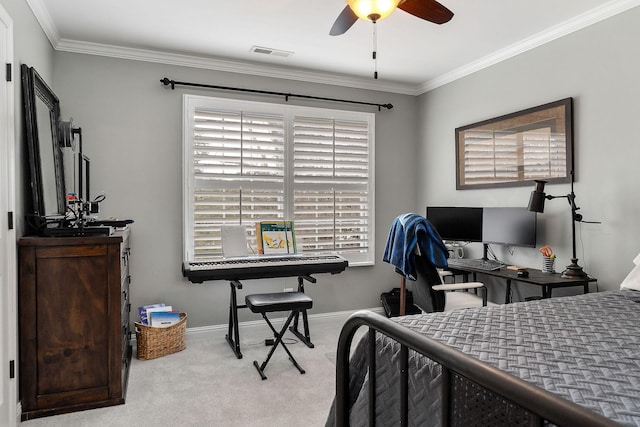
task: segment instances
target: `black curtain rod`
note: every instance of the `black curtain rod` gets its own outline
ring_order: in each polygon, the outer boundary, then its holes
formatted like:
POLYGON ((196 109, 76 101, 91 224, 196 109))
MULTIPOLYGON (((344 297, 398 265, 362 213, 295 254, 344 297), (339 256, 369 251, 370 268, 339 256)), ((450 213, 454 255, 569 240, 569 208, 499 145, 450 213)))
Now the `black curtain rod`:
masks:
POLYGON ((288 93, 250 89, 230 87, 222 86, 183 82, 175 81, 165 77, 159 81, 166 86, 170 85, 172 90, 178 85, 204 88, 219 89, 235 91, 281 96, 284 96, 286 101, 288 101, 290 97, 294 97, 319 100, 366 105, 377 106, 379 111, 383 108, 392 109, 393 105, 390 103, 384 104, 372 103, 340 99, 304 95, 288 93))

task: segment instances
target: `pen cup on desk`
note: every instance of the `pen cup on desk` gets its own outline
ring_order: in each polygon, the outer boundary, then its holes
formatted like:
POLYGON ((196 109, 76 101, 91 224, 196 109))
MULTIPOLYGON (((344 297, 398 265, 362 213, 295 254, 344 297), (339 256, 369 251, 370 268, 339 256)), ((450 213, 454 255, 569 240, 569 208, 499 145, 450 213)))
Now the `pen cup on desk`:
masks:
POLYGON ((555 267, 554 269, 555 263, 555 255, 551 255, 553 256, 543 256, 543 259, 542 272, 547 273, 555 273, 555 267))

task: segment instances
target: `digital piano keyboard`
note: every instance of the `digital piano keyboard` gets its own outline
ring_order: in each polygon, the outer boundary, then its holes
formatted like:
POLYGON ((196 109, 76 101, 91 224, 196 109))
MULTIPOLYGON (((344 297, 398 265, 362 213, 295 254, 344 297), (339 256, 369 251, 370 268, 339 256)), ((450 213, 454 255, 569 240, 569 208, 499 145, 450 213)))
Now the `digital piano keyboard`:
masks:
POLYGON ((348 261, 338 255, 302 255, 266 256, 258 256, 242 257, 208 261, 184 262, 182 268, 184 276, 194 283, 200 283, 211 280, 242 280, 279 277, 301 276, 322 273, 340 273, 345 270, 348 265, 348 261))

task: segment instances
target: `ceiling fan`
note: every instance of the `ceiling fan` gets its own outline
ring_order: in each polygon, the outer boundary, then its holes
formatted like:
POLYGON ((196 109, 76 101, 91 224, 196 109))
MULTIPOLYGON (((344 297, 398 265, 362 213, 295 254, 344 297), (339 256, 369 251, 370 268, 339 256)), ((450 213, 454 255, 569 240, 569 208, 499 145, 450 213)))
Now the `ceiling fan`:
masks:
POLYGON ((438 24, 442 24, 448 22, 454 15, 450 10, 434 0, 347 0, 347 5, 338 16, 331 29, 329 34, 333 36, 344 34, 359 18, 370 21, 374 23, 390 15, 397 7, 419 18, 438 24))

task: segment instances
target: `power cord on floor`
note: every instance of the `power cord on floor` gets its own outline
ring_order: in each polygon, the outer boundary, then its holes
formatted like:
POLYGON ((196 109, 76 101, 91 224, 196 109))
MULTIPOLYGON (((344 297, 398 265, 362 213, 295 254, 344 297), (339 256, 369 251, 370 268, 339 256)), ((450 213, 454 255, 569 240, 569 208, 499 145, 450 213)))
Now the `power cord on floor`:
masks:
MULTIPOLYGON (((279 330, 282 329, 291 312, 289 310, 285 316, 280 319, 278 328, 275 329, 279 330)), ((287 338, 283 337, 282 342, 287 345, 291 344, 295 344, 299 341, 298 340, 291 338, 287 338)), ((270 346, 274 345, 275 341, 275 338, 267 338, 264 342, 265 346, 270 346)))
MULTIPOLYGON (((295 344, 298 343, 298 340, 291 338, 283 338, 281 342, 282 342, 287 345, 291 344, 295 344)), ((275 338, 269 338, 265 339, 264 344, 266 346, 273 346, 275 342, 275 338)))

